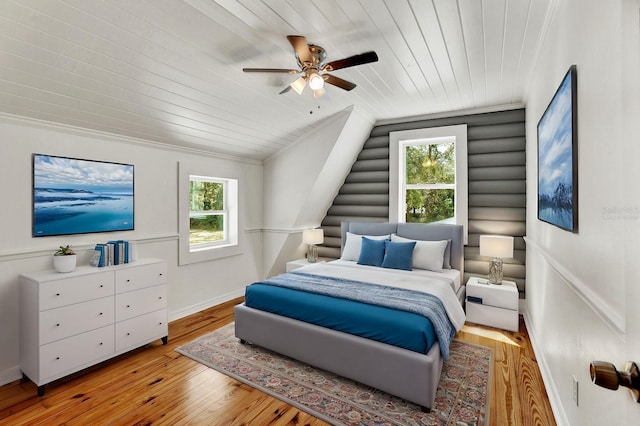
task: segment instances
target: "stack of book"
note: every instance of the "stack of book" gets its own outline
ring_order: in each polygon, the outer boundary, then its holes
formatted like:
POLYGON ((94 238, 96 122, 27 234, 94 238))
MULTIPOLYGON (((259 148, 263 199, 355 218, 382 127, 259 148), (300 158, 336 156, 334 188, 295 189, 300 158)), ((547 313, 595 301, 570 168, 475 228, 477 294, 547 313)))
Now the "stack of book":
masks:
POLYGON ((133 244, 126 240, 112 240, 105 243, 96 244, 94 253, 91 260, 90 265, 100 267, 118 265, 128 263, 133 260, 131 246, 133 244))

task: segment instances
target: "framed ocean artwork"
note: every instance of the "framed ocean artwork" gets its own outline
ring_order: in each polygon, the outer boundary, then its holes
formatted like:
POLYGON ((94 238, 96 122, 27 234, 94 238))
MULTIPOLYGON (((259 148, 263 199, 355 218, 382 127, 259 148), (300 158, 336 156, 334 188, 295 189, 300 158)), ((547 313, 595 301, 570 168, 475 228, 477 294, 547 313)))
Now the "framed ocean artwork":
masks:
POLYGON ((35 237, 134 230, 134 165, 64 157, 42 154, 33 154, 33 200, 32 221, 33 225, 32 236, 35 237))
POLYGON ((574 233, 578 233, 577 142, 577 74, 575 65, 569 69, 552 99, 537 125, 538 141, 538 219, 547 222, 560 228, 574 233))

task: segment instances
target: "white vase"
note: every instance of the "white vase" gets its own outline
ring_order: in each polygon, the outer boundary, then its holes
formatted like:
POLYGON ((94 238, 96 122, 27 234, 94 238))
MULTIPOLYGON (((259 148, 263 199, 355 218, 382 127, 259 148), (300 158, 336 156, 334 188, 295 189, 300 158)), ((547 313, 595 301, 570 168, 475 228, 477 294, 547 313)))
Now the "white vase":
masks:
POLYGON ((54 269, 58 272, 64 273, 71 272, 75 269, 76 265, 77 255, 64 255, 60 256, 53 256, 53 261, 54 269))

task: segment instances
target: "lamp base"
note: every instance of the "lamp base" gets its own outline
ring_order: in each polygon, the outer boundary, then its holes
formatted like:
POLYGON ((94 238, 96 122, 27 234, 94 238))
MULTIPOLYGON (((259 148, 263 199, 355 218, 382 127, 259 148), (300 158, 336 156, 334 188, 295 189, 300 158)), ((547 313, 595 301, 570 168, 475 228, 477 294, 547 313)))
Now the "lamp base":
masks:
POLYGON ((503 260, 499 258, 495 258, 490 261, 489 269, 489 273, 488 277, 489 283, 497 285, 501 285, 503 276, 503 260))
POLYGON ((307 261, 310 263, 316 263, 318 259, 318 255, 317 246, 314 244, 309 244, 308 246, 307 261))

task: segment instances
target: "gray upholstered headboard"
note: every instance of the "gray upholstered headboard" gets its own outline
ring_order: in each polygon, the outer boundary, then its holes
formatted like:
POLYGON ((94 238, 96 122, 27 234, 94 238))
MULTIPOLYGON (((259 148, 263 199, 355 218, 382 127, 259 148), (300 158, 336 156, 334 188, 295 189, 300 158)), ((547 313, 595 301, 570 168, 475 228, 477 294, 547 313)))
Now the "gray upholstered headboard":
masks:
POLYGON ((452 268, 460 270, 462 276, 464 276, 464 258, 463 227, 460 225, 438 224, 402 223, 396 223, 386 222, 382 223, 366 222, 341 222, 341 230, 342 244, 341 248, 343 251, 346 238, 346 232, 362 235, 384 235, 394 233, 401 237, 419 240, 435 241, 442 240, 451 240, 451 264, 452 268))

